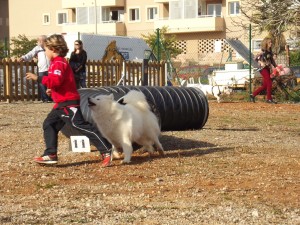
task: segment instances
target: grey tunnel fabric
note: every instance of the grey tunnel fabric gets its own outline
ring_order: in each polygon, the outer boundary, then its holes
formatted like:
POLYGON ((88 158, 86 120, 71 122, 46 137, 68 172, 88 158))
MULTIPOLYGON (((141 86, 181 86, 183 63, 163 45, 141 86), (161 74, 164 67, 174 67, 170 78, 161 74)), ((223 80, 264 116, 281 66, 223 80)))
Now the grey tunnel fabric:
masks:
MULTIPOLYGON (((207 121, 209 113, 208 101, 205 95, 200 89, 192 87, 180 87, 168 86, 164 87, 154 86, 106 86, 108 87, 91 88, 79 89, 81 100, 80 105, 84 119, 94 124, 91 117, 91 112, 88 106, 88 97, 94 97, 101 94, 107 95, 112 93, 114 95, 114 99, 120 102, 122 101, 122 97, 131 90, 139 90, 143 92, 152 110, 159 120, 162 131, 178 130, 201 129, 207 121)), ((62 131, 66 136, 79 135, 75 132, 65 127, 62 131)))

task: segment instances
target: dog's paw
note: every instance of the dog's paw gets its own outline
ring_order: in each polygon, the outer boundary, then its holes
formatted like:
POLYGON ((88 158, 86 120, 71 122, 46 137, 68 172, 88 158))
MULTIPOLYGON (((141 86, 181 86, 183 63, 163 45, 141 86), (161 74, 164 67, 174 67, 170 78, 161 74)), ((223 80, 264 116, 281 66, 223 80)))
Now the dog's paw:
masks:
POLYGON ((123 160, 122 159, 121 164, 130 164, 131 162, 132 161, 127 161, 123 160))
POLYGON ((112 155, 113 153, 113 156, 114 159, 118 159, 122 158, 121 154, 117 151, 113 151, 112 155))
POLYGON ((157 150, 159 153, 159 155, 164 156, 165 154, 164 150, 163 149, 159 149, 157 150))

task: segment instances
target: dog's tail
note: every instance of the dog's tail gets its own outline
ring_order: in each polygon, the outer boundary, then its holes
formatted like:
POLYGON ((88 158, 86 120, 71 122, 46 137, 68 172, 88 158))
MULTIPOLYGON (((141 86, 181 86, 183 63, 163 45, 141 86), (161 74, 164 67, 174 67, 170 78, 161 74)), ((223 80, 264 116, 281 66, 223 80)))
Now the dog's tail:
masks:
POLYGON ((128 92, 124 97, 123 103, 132 105, 138 108, 143 111, 151 110, 145 96, 142 92, 134 90, 132 90, 128 92))

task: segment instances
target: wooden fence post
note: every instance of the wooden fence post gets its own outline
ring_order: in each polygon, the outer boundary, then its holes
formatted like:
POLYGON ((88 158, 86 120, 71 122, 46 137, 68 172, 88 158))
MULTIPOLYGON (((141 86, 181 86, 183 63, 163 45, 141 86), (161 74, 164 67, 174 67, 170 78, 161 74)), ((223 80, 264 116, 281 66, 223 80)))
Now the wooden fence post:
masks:
POLYGON ((7 98, 7 102, 11 103, 12 99, 12 75, 11 77, 12 69, 12 61, 10 58, 7 62, 7 59, 4 64, 5 70, 4 74, 5 86, 5 97, 7 98))
MULTIPOLYGON (((117 61, 113 62, 96 60, 91 61, 87 60, 87 87, 89 88, 105 86, 128 85, 136 86, 141 85, 143 68, 142 70, 142 63, 131 61, 122 61, 124 62, 117 61)), ((0 101, 5 100, 9 103, 13 101, 34 101, 39 98, 39 90, 36 83, 25 79, 25 73, 30 72, 37 73, 36 62, 33 61, 29 62, 18 62, 17 59, 12 60, 7 58, 1 61, 1 73, 3 70, 3 77, 1 77, 1 85, 2 83, 0 101)), ((153 86, 164 86, 166 81, 165 78, 165 62, 149 62, 147 71, 148 77, 148 85, 153 86)), ((143 83, 146 83, 145 78, 143 83)))

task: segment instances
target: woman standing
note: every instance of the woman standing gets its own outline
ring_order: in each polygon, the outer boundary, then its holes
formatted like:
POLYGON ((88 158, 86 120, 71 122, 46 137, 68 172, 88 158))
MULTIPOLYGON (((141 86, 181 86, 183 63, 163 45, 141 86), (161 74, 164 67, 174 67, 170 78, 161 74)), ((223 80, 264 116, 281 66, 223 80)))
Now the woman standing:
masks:
POLYGON ((76 85, 77 89, 81 88, 79 87, 86 88, 86 68, 87 54, 85 50, 83 48, 83 44, 81 40, 76 40, 74 43, 74 50, 71 54, 69 62, 73 71, 75 77, 76 85))
POLYGON ((273 57, 274 55, 272 52, 272 42, 271 38, 266 38, 262 41, 261 46, 261 50, 262 52, 257 56, 255 60, 258 61, 259 64, 261 68, 260 67, 260 72, 263 78, 263 82, 262 86, 256 89, 250 96, 251 101, 255 103, 255 98, 261 91, 266 90, 267 98, 267 103, 276 104, 276 103, 272 98, 272 80, 270 76, 271 72, 271 66, 276 67, 276 65, 275 61, 273 57))

